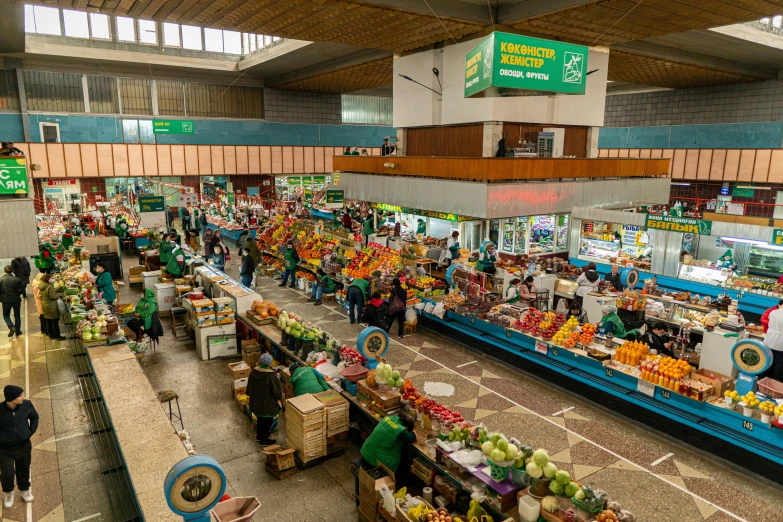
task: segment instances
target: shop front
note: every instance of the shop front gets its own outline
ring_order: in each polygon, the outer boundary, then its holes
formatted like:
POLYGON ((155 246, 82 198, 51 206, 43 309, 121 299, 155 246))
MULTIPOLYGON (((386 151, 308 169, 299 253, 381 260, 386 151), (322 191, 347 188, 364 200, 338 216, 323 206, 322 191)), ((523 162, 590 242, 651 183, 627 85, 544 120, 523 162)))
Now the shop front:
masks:
POLYGON ((81 185, 79 180, 73 179, 49 179, 47 180, 42 180, 42 189, 45 205, 46 212, 65 213, 73 212, 75 205, 79 206, 81 203, 81 185))
POLYGON ((515 255, 525 254, 530 255, 547 255, 567 252, 569 214, 551 214, 500 219, 489 220, 489 239, 498 245, 499 251, 504 254, 515 255))
POLYGON ((434 243, 447 238, 455 231, 460 233, 459 239, 461 248, 471 250, 478 249, 483 239, 482 232, 485 226, 485 221, 478 218, 449 213, 403 207, 381 203, 370 203, 374 213, 376 229, 391 232, 399 223, 401 237, 408 242, 414 242, 423 241, 429 243, 434 243))

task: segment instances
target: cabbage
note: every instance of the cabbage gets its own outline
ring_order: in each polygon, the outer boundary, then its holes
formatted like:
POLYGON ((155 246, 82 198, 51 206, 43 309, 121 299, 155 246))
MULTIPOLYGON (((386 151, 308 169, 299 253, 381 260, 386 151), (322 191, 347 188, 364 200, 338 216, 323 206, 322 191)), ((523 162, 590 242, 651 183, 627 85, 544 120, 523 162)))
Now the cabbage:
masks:
POLYGON ((555 496, 548 496, 541 500, 541 508, 550 513, 553 513, 559 509, 559 504, 555 496))
POLYGON ((509 445, 505 452, 505 460, 514 460, 517 456, 518 452, 517 448, 513 445, 509 445))
POLYGON ((504 452, 508 449, 509 445, 509 444, 506 440, 501 438, 496 443, 496 448, 504 452))
POLYGON ((379 363, 376 368, 376 379, 380 382, 387 382, 391 379, 392 373, 392 368, 389 364, 383 363, 379 363))
POLYGON ((549 461, 549 456, 546 450, 542 449, 537 449, 533 454, 533 459, 535 463, 539 466, 543 468, 549 461))
POLYGON ((524 469, 525 465, 524 460, 521 456, 517 456, 514 460, 513 464, 511 465, 515 468, 520 469, 524 469))
POLYGON ((578 489, 574 495, 574 498, 579 501, 580 501, 584 500, 585 496, 585 494, 583 490, 582 489, 578 489))
POLYGON ((497 463, 504 462, 505 460, 505 453, 499 449, 495 449, 490 453, 489 457, 493 462, 497 463))
POLYGON ((496 432, 490 435, 490 439, 493 443, 497 445, 500 439, 501 440, 503 438, 502 434, 496 432))
POLYGON ((526 472, 533 478, 538 479, 542 477, 543 473, 543 469, 534 462, 530 462, 526 467, 526 472))
POLYGON ((557 466, 550 462, 543 466, 543 473, 545 477, 545 478, 550 479, 554 478, 558 470, 557 466))
POLYGON ((565 486, 571 482, 571 478, 569 472, 562 470, 558 470, 555 475, 555 479, 560 485, 565 486))
POLYGON ((87 329, 85 329, 82 335, 83 340, 88 341, 92 340, 93 336, 91 331, 87 329))
POLYGON ((573 482, 570 482, 569 484, 564 487, 564 492, 566 496, 570 497, 574 497, 574 496, 580 489, 577 483, 573 482))
POLYGON ((495 446, 491 441, 487 441, 482 444, 481 448, 484 455, 489 456, 494 449, 495 451, 495 446))
POLYGON ((559 496, 563 495, 563 490, 564 492, 563 486, 559 483, 555 481, 552 481, 549 486, 550 491, 554 494, 559 496))
POLYGON ((285 329, 285 332, 290 335, 292 331, 291 327, 289 326, 288 325, 285 329))

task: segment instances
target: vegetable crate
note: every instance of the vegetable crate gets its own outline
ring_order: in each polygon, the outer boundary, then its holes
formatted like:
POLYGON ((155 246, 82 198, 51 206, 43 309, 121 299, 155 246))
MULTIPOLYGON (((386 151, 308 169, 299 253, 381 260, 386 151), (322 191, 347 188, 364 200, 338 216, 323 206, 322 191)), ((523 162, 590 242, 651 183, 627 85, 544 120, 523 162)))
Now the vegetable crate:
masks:
POLYGON ((303 463, 322 457, 326 454, 326 414, 324 404, 311 394, 307 394, 287 400, 286 407, 286 437, 290 447, 296 450, 296 454, 303 463))

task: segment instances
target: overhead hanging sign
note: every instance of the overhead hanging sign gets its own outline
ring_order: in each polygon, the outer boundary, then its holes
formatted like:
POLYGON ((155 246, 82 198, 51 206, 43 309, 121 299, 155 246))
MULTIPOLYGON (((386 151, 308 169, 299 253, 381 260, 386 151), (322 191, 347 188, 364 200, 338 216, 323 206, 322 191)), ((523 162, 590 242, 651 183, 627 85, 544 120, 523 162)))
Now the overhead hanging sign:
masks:
POLYGON ((688 218, 652 215, 648 214, 646 218, 646 222, 645 226, 649 229, 655 229, 704 235, 710 235, 711 231, 712 221, 701 220, 688 218))
POLYGON ((153 119, 153 134, 176 134, 180 135, 185 134, 194 134, 194 122, 191 120, 159 120, 153 119))
POLYGON ((339 204, 341 207, 345 200, 344 195, 344 190, 340 189, 327 189, 326 194, 326 204, 339 204))
POLYGON ((783 229, 773 229, 772 238, 771 244, 776 245, 783 245, 783 229))
POLYGON ((0 159, 0 194, 24 194, 28 193, 28 181, 26 169, 26 159, 23 157, 5 157, 0 159))
POLYGON ((379 203, 371 203, 371 208, 389 212, 396 212, 434 218, 455 222, 463 222, 480 220, 480 218, 471 217, 462 215, 417 209, 379 203))
POLYGON ((501 32, 493 32, 466 55, 464 97, 539 95, 549 93, 578 94, 583 95, 585 91, 588 55, 588 47, 501 32))
POLYGON ((165 205, 165 200, 164 196, 139 196, 138 200, 140 212, 144 213, 149 212, 163 212, 165 205))

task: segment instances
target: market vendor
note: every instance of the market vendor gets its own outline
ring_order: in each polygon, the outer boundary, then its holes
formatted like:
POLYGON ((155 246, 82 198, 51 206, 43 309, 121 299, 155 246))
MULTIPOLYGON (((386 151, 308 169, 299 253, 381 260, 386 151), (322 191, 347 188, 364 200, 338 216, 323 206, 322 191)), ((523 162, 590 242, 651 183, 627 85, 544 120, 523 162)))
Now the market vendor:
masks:
POLYGON ((140 342, 145 332, 152 332, 153 315, 158 309, 155 297, 155 291, 149 288, 145 290, 144 296, 140 299, 135 308, 135 317, 129 321, 127 327, 135 333, 137 342, 140 342))
POLYGON ((586 311, 583 310, 581 304, 575 300, 571 302, 571 303, 568 311, 566 315, 567 320, 572 317, 576 317, 580 325, 586 324, 589 320, 586 311))
POLYGON ((111 305, 115 305, 117 299, 111 274, 107 271, 104 263, 100 261, 95 264, 95 271, 97 274, 95 284, 98 291, 103 294, 103 298, 111 305))
POLYGON ((73 246, 74 240, 70 225, 65 230, 61 237, 61 243, 65 249, 69 249, 73 246))
POLYGON ((605 275, 604 280, 609 282, 611 287, 616 291, 622 291, 622 284, 620 279, 619 268, 617 264, 612 264, 611 273, 605 275))
POLYGON ((172 240, 171 243, 172 249, 171 255, 165 267, 166 272, 177 278, 181 277, 183 273, 185 264, 185 258, 184 253, 179 245, 172 240))
POLYGON ((496 274, 496 269, 495 264, 497 260, 495 245, 491 241, 485 240, 480 249, 479 258, 476 267, 477 270, 488 274, 496 274))
POLYGON ((723 269, 735 270, 737 266, 733 259, 733 255, 731 249, 727 249, 725 253, 716 262, 716 268, 723 269))
POLYGON ((617 314, 617 308, 612 305, 604 305, 601 309, 603 316, 597 327, 604 329, 605 334, 611 334, 615 337, 625 339, 630 334, 635 334, 637 330, 627 331, 624 324, 617 314))
POLYGON ((524 280, 520 286, 520 298, 524 301, 529 305, 536 299, 537 295, 537 289, 534 282, 534 278, 532 275, 528 275, 524 280))
POLYGON ((164 233, 158 246, 160 262, 161 266, 165 267, 169 260, 171 256, 172 249, 172 245, 169 233, 164 233))
POLYGON ((329 386, 324 379, 322 375, 313 368, 309 366, 304 366, 300 363, 296 362, 289 367, 289 370, 291 375, 290 380, 294 393, 294 398, 306 394, 314 394, 329 390, 329 386))
POLYGON ((332 218, 331 223, 333 227, 339 227, 341 224, 341 217, 340 213, 336 208, 332 213, 332 218))
POLYGON ((371 214, 364 219, 363 224, 363 233, 365 241, 365 246, 369 245, 369 236, 374 233, 373 219, 371 214))
POLYGON ((454 260, 459 258, 460 245, 458 240, 459 236, 459 232, 454 230, 449 238, 448 238, 446 247, 448 252, 446 254, 448 262, 447 265, 450 265, 454 260))
POLYGON ((362 460, 369 466, 376 467, 379 462, 393 472, 397 472, 402 459, 402 451, 404 446, 410 445, 416 442, 415 423, 407 414, 400 416, 389 416, 382 418, 362 446, 361 451, 362 460))
POLYGON ((673 357, 673 353, 671 349, 674 343, 671 342, 667 333, 666 327, 661 323, 657 323, 649 325, 649 331, 643 335, 643 342, 647 343, 650 349, 656 350, 658 354, 666 355, 672 357, 673 357))
POLYGON ((43 244, 39 253, 35 260, 36 267, 42 272, 47 274, 53 271, 55 264, 55 260, 54 255, 51 250, 52 244, 48 242, 43 244))
POLYGON ((333 280, 329 274, 319 268, 318 270, 319 282, 315 285, 313 287, 309 301, 314 301, 314 305, 322 305, 322 298, 323 294, 333 294, 335 291, 335 285, 333 280))
POLYGON ((349 318, 351 324, 355 324, 358 318, 359 313, 362 311, 365 302, 369 299, 370 293, 370 282, 365 279, 357 277, 352 281, 347 290, 347 298, 349 306, 349 318))
POLYGON ((521 288, 522 282, 519 278, 515 278, 510 281, 510 284, 506 291, 505 299, 506 303, 511 304, 517 303, 521 301, 521 288))
POLYGON ((417 229, 416 233, 422 235, 426 235, 426 223, 423 219, 419 218, 418 220, 417 218, 417 229))
POLYGON ((118 237, 121 239, 128 235, 129 227, 126 217, 120 217, 117 222, 115 228, 118 237))

